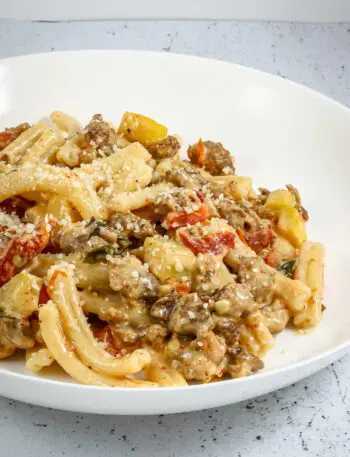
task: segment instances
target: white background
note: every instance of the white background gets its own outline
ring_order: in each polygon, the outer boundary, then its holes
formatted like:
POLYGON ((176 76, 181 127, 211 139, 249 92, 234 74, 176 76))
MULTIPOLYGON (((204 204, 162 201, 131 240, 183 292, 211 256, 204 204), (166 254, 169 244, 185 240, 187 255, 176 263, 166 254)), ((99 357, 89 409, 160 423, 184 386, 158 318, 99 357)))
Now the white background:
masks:
POLYGON ((0 0, 0 17, 35 20, 51 20, 114 19, 229 19, 293 21, 324 22, 339 22, 350 21, 350 0, 126 0, 0 0))

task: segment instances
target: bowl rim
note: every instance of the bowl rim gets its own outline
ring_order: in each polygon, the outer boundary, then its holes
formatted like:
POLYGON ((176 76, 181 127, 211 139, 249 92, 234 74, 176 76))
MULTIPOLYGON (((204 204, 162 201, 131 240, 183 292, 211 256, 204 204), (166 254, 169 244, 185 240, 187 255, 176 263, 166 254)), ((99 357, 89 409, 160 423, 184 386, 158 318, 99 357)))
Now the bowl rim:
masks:
MULTIPOLYGON (((62 388, 66 388, 92 391, 109 392, 145 392, 152 391, 181 392, 191 390, 218 389, 224 384, 240 385, 249 382, 259 382, 279 374, 287 374, 312 363, 321 362, 342 353, 350 352, 350 334, 347 340, 329 349, 308 357, 293 364, 263 372, 259 372, 251 376, 233 379, 229 379, 211 383, 203 384, 194 384, 185 386, 165 387, 109 387, 93 386, 51 379, 7 370, 0 366, 0 376, 19 379, 40 384, 48 384, 62 388)), ((122 55, 120 54, 149 55, 159 58, 195 60, 220 65, 227 67, 236 67, 239 71, 243 71, 256 74, 261 77, 267 78, 276 83, 284 85, 293 86, 298 90, 318 98, 320 100, 332 105, 337 109, 342 110, 345 115, 349 116, 350 123, 350 107, 347 106, 316 90, 299 83, 262 70, 228 61, 189 54, 157 51, 124 49, 96 49, 66 50, 50 52, 33 53, 1 58, 0 62, 13 62, 41 58, 45 59, 47 58, 54 59, 56 55, 62 56, 66 55, 99 54, 103 53, 107 54, 122 55)))

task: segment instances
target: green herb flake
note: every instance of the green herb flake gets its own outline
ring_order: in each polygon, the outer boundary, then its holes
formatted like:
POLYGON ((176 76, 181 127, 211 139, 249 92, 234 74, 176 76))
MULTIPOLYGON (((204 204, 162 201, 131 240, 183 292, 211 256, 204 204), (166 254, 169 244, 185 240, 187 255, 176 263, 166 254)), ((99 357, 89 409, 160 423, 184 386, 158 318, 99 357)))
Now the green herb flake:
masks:
POLYGON ((277 269, 279 271, 285 275, 286 277, 291 278, 296 268, 297 263, 295 259, 291 260, 288 260, 282 261, 280 265, 277 269))
POLYGON ((89 264, 100 262, 105 262, 106 260, 106 256, 109 255, 114 255, 116 251, 115 247, 111 245, 105 245, 92 250, 87 253, 84 260, 85 263, 91 263, 89 264))

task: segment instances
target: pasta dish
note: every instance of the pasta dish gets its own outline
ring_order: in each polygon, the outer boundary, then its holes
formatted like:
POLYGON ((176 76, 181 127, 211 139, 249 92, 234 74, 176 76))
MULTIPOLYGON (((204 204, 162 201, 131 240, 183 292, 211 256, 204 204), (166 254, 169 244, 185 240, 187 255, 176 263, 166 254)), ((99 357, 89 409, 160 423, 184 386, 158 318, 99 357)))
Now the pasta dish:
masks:
POLYGON ((285 189, 253 191, 251 177, 236 175, 234 159, 221 143, 200 140, 187 148, 187 161, 180 158, 183 142, 178 135, 169 135, 166 127, 145 116, 126 111, 117 128, 96 113, 85 128, 73 117, 58 111, 33 125, 21 124, 0 132, 0 359, 10 357, 18 350, 25 351, 26 369, 44 375, 50 365, 57 364, 76 381, 87 385, 136 387, 177 386, 248 376, 263 368, 262 358, 275 344, 274 336, 289 326, 304 330, 319 324, 324 308, 322 303, 324 247, 320 243, 308 241, 305 228, 308 217, 296 188, 288 184, 285 189))

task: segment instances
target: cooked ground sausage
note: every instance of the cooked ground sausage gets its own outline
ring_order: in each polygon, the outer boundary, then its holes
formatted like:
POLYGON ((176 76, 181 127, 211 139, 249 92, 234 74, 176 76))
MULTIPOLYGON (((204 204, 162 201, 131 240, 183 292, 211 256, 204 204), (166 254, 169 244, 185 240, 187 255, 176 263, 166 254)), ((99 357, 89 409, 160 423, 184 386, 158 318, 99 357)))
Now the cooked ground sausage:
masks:
POLYGON ((110 285, 113 290, 119 292, 133 300, 138 300, 142 298, 147 299, 151 299, 157 297, 158 283, 155 277, 145 269, 139 259, 132 255, 128 255, 126 256, 120 256, 112 258, 109 263, 109 275, 110 285))
POLYGON ((235 173, 234 160, 229 151, 225 149, 221 143, 217 143, 210 141, 201 142, 201 141, 189 147, 188 152, 188 156, 192 163, 203 167, 207 171, 213 175, 226 175, 235 173))
POLYGON ((151 316, 168 322, 168 329, 183 335, 196 335, 200 331, 206 331, 214 326, 214 323, 209 310, 208 304, 202 301, 197 294, 182 295, 178 294, 161 298, 154 303, 150 311, 151 316))
POLYGON ((225 218, 231 226, 235 229, 240 228, 249 230, 256 227, 259 223, 259 219, 253 210, 243 203, 237 202, 231 199, 223 197, 225 198, 218 198, 214 200, 215 205, 221 217, 225 218))
POLYGON ((175 156, 179 151, 181 146, 177 138, 173 136, 168 136, 166 138, 151 144, 147 148, 150 153, 155 160, 159 160, 167 158, 171 158, 175 156))
POLYGON ((77 138, 77 145, 82 149, 81 158, 81 163, 90 163, 94 160, 101 157, 108 156, 117 151, 117 137, 115 129, 111 127, 108 123, 104 121, 101 114, 95 114, 92 119, 86 127, 83 133, 77 138))
POLYGON ((189 294, 187 295, 178 295, 173 309, 170 315, 169 322, 169 329, 178 333, 186 335, 196 335, 200 331, 211 329, 214 325, 214 323, 208 308, 208 304, 202 301, 197 294, 189 294))
POLYGON ((264 367, 263 361, 258 357, 248 352, 239 345, 234 352, 233 350, 229 355, 225 371, 230 377, 235 378, 243 377, 248 376, 264 367))
POLYGON ((225 316, 238 318, 242 316, 242 314, 254 311, 257 307, 252 294, 246 284, 240 284, 234 281, 232 281, 214 295, 213 299, 216 303, 216 309, 218 313, 225 316))
POLYGON ((172 212, 183 212, 190 213, 197 210, 201 204, 201 200, 196 193, 190 189, 186 189, 174 188, 165 193, 160 193, 156 198, 154 202, 154 208, 155 212, 161 216, 165 216, 172 212))
POLYGON ((273 291, 274 273, 267 269, 263 260, 259 258, 242 258, 241 261, 238 272, 238 281, 246 285, 252 294, 256 302, 260 304, 268 304, 272 302, 273 296, 273 291))
POLYGON ((173 184, 178 187, 183 187, 187 188, 196 189, 201 188, 207 184, 208 182, 207 178, 205 178, 198 168, 188 162, 183 161, 176 164, 171 170, 167 171, 165 176, 165 180, 173 184))
MULTIPOLYGON (((114 213, 112 217, 109 220, 107 225, 109 230, 113 230, 115 232, 117 239, 119 238, 128 239, 133 238, 139 240, 143 240, 147 237, 155 235, 156 233, 154 225, 146 219, 140 217, 130 212, 126 212, 124 213, 114 213)), ((103 228, 101 231, 101 235, 102 237, 105 231, 103 228)))

